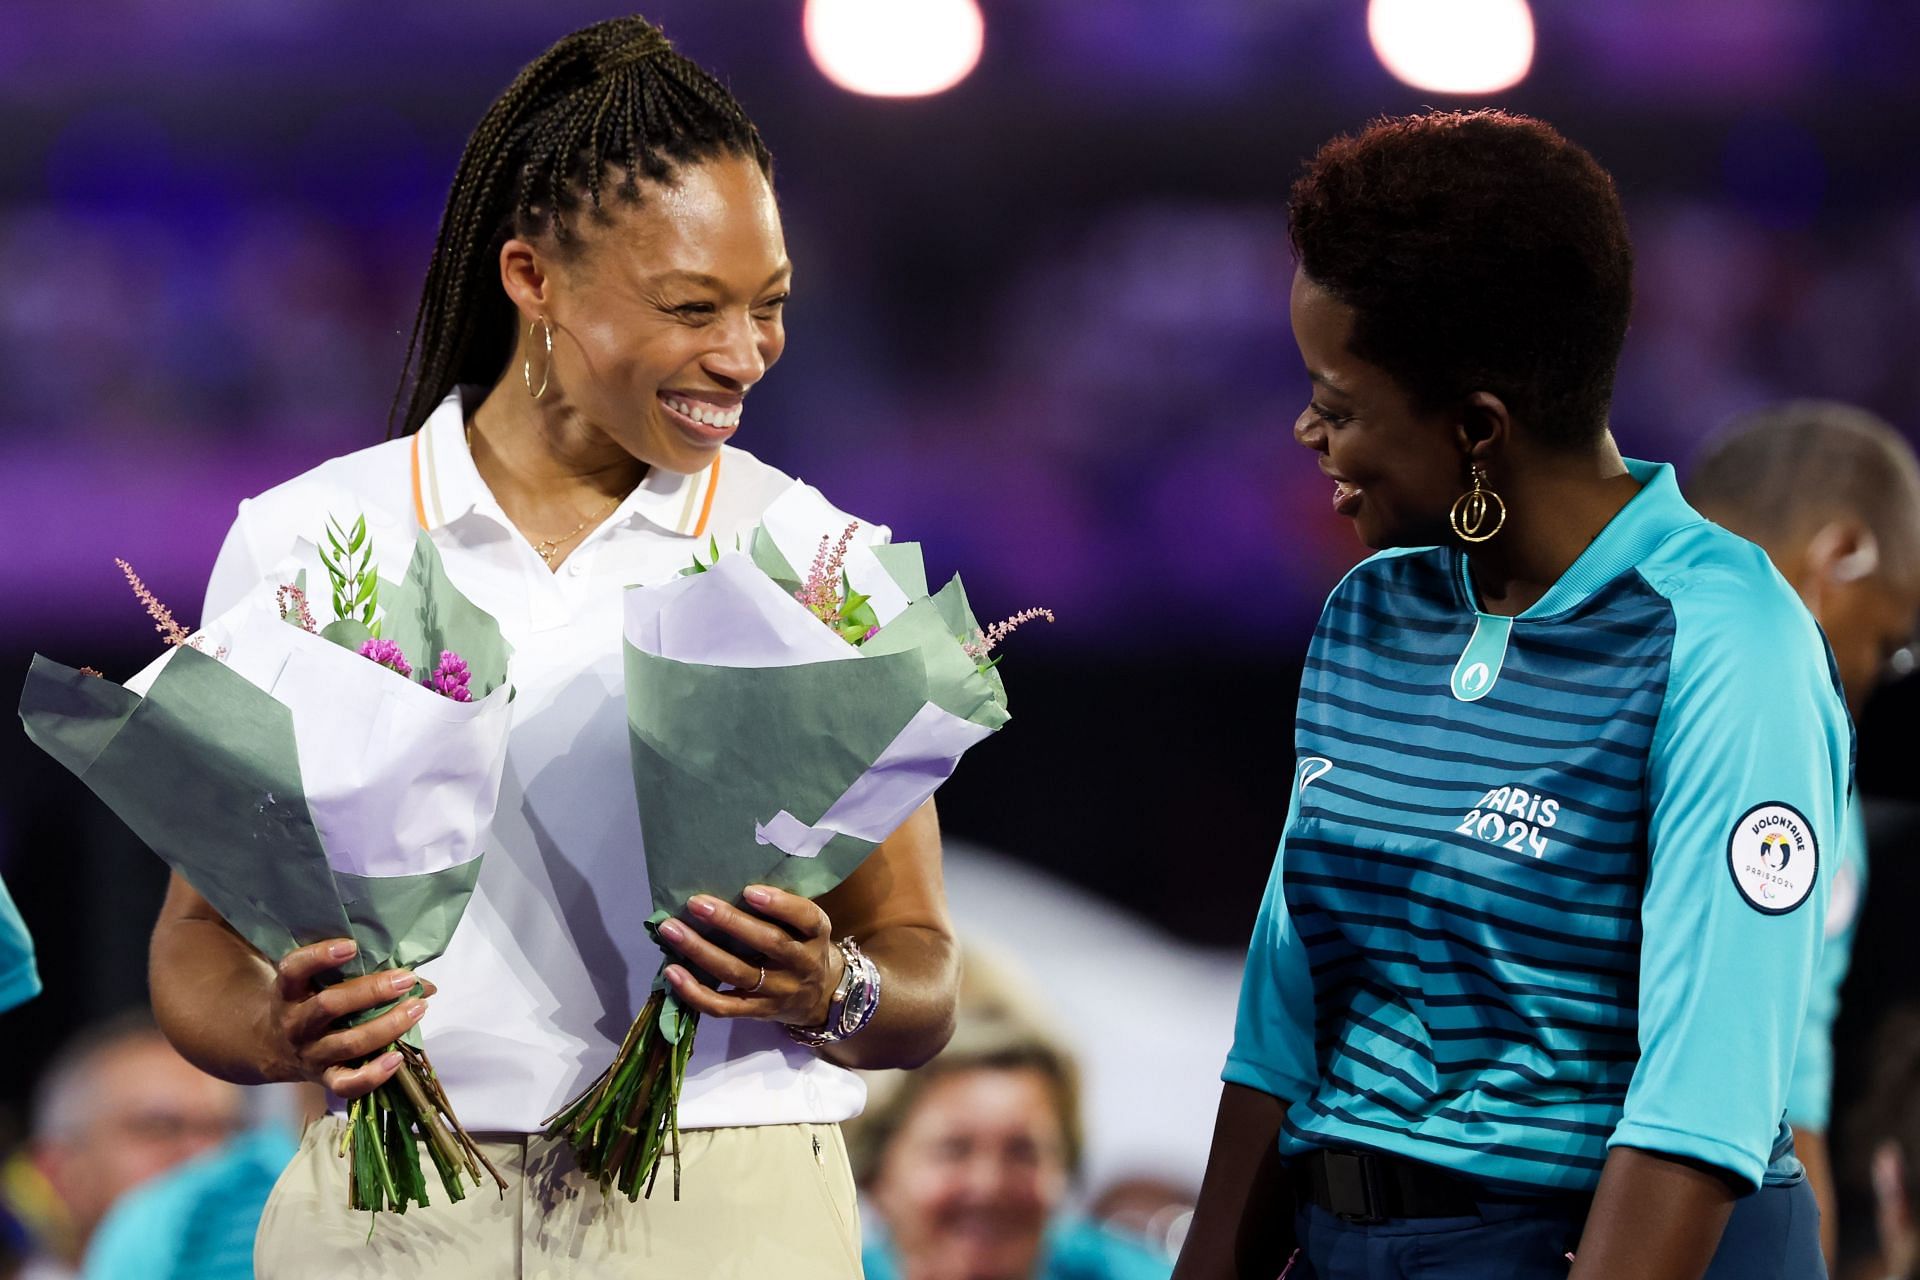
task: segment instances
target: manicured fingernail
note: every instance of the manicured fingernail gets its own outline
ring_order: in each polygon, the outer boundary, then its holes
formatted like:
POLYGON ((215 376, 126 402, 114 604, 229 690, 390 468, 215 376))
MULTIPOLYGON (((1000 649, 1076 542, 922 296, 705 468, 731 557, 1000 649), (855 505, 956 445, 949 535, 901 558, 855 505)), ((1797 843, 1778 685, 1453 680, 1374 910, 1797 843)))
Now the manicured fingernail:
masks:
POLYGON ((409 1020, 416 1021, 422 1017, 426 1011, 427 1006, 424 1001, 414 1004, 409 1010, 407 1016, 409 1020))
POLYGON ((717 909, 717 904, 714 900, 707 898, 695 898, 690 904, 690 909, 697 915, 704 917, 711 917, 717 909))
POLYGON ((680 925, 670 920, 660 925, 659 932, 668 939, 677 943, 683 941, 686 933, 680 925))
POLYGON ((352 957, 357 951, 356 945, 351 942, 339 942, 329 947, 328 954, 329 958, 336 961, 344 960, 352 957))
POLYGON ((751 887, 746 889, 744 895, 747 900, 755 905, 767 905, 771 900, 771 894, 767 889, 758 887, 751 887))
POLYGON ((418 981, 412 973, 401 973, 393 976, 390 981, 391 988, 397 992, 410 990, 418 981))
POLYGON ((667 979, 676 986, 685 981, 685 971, 676 966, 669 966, 665 972, 667 979))
POLYGON ((401 1056, 397 1051, 384 1054, 377 1065, 383 1070, 390 1070, 397 1067, 401 1061, 401 1056))

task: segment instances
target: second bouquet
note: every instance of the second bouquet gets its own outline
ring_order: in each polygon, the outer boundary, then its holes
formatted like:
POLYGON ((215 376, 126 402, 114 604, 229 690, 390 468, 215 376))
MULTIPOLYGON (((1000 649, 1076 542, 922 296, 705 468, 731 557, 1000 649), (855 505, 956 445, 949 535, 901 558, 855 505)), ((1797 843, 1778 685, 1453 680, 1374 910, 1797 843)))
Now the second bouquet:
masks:
MULTIPOLYGON (((1008 627, 979 629, 958 578, 931 594, 917 545, 870 545, 814 489, 798 484, 781 496, 735 550, 709 546, 710 558, 664 586, 629 588, 625 603, 625 678, 632 764, 652 906, 649 929, 683 913, 696 893, 732 899, 750 884, 764 884, 813 899, 839 885, 951 775, 962 755, 1008 722, 1004 687, 987 653, 1008 627)), ((678 1104, 699 1021, 656 975, 651 995, 607 1071, 548 1122, 548 1133, 570 1143, 584 1173, 632 1199, 651 1191, 663 1158, 673 1159, 678 1197, 678 1104)))

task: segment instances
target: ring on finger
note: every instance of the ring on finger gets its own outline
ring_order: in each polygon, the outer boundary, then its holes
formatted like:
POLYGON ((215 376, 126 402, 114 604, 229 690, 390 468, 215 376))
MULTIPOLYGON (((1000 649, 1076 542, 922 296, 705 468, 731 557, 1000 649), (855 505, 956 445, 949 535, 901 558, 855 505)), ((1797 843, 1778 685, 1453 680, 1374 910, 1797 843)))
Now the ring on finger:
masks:
POLYGON ((764 984, 766 973, 766 969, 764 965, 760 965, 759 970, 758 977, 755 984, 750 988, 746 989, 745 994, 754 994, 759 992, 764 984))

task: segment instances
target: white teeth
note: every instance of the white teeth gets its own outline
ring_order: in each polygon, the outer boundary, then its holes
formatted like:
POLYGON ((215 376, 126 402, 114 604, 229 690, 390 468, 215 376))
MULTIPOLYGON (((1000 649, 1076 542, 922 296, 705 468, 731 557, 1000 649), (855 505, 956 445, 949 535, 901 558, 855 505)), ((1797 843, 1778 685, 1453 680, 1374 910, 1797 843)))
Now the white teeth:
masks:
POLYGON ((664 400, 670 408, 702 424, 720 428, 736 426, 740 419, 742 406, 738 405, 723 409, 700 402, 689 401, 669 397, 664 400))

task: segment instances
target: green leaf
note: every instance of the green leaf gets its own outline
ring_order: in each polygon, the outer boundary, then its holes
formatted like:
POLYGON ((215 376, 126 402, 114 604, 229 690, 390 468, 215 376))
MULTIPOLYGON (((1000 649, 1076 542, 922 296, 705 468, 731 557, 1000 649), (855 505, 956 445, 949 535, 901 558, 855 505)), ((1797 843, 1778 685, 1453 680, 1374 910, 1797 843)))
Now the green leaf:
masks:
POLYGON ((366 575, 361 581, 355 600, 356 605, 373 603, 377 596, 378 579, 376 575, 366 575))
POLYGON ((323 628, 320 632, 322 638, 357 652, 372 636, 371 631, 362 621, 347 617, 336 621, 323 628))
POLYGON ((355 521, 347 547, 350 552, 360 550, 366 539, 366 527, 364 513, 355 521))
POLYGON ((658 1017, 658 1030, 662 1038, 673 1045, 678 1043, 686 1025, 686 1015, 677 998, 670 994, 662 1000, 658 1017))

